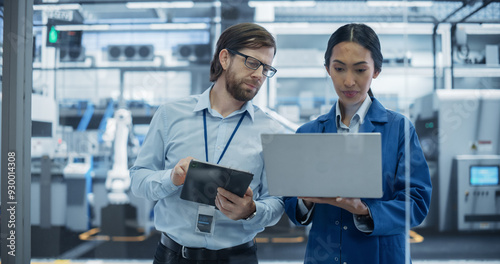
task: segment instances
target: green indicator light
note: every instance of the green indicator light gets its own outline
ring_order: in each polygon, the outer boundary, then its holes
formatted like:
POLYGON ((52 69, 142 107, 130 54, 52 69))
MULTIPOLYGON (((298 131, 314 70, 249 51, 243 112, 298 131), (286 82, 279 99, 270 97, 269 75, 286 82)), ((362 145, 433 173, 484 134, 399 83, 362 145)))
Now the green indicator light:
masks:
POLYGON ((48 39, 50 43, 56 43, 58 39, 58 33, 57 29, 56 31, 54 26, 52 26, 49 33, 49 39, 48 39))

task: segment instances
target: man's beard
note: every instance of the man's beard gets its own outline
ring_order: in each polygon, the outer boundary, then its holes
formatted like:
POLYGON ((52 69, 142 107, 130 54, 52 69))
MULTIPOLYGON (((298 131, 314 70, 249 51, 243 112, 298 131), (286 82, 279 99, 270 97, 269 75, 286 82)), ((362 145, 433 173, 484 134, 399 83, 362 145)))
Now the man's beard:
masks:
POLYGON ((231 96, 237 100, 239 101, 246 102, 252 100, 256 95, 260 88, 259 84, 255 82, 251 81, 246 82, 253 85, 257 86, 255 93, 251 90, 247 90, 241 87, 244 85, 244 80, 236 81, 234 76, 231 72, 227 72, 229 73, 225 76, 226 85, 226 89, 231 96))

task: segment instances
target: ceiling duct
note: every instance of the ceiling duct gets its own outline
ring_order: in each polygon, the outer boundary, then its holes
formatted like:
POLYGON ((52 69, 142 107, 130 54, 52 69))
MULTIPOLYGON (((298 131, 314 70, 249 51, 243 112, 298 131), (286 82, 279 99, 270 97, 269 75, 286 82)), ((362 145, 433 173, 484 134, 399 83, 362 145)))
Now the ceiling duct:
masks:
POLYGON ((183 45, 178 46, 176 54, 178 58, 184 60, 188 60, 192 62, 197 62, 206 63, 210 62, 211 58, 211 48, 209 44, 187 44, 183 45))
POLYGON ((154 58, 154 49, 153 45, 109 45, 107 48, 107 55, 108 61, 152 61, 154 58))
POLYGON ((85 50, 83 47, 79 46, 61 46, 60 49, 59 54, 59 58, 61 62, 81 62, 85 60, 85 50))

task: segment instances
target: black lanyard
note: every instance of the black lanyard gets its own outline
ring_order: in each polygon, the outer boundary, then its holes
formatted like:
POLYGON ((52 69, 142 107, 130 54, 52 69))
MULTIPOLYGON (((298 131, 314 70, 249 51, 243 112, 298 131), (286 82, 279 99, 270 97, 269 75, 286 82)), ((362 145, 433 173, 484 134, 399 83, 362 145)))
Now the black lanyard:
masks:
MULTIPOLYGON (((222 153, 217 162, 218 165, 220 161, 224 155, 226 151, 234 136, 242 122, 246 114, 246 113, 247 112, 243 113, 238 123, 228 141, 222 153)), ((207 109, 204 109, 203 116, 204 126, 204 130, 205 148, 206 158, 206 162, 208 162, 208 153, 207 134, 206 115, 207 109)))

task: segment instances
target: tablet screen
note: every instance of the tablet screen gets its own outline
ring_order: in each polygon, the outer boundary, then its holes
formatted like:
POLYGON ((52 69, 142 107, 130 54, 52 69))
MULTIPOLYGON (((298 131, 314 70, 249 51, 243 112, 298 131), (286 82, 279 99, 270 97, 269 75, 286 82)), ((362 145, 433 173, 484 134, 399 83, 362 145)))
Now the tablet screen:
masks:
POLYGON ((215 198, 217 194, 217 188, 221 187, 241 197, 243 197, 253 177, 252 173, 247 172, 226 167, 219 165, 193 160, 190 163, 180 197, 182 199, 205 204, 215 206, 215 198))

